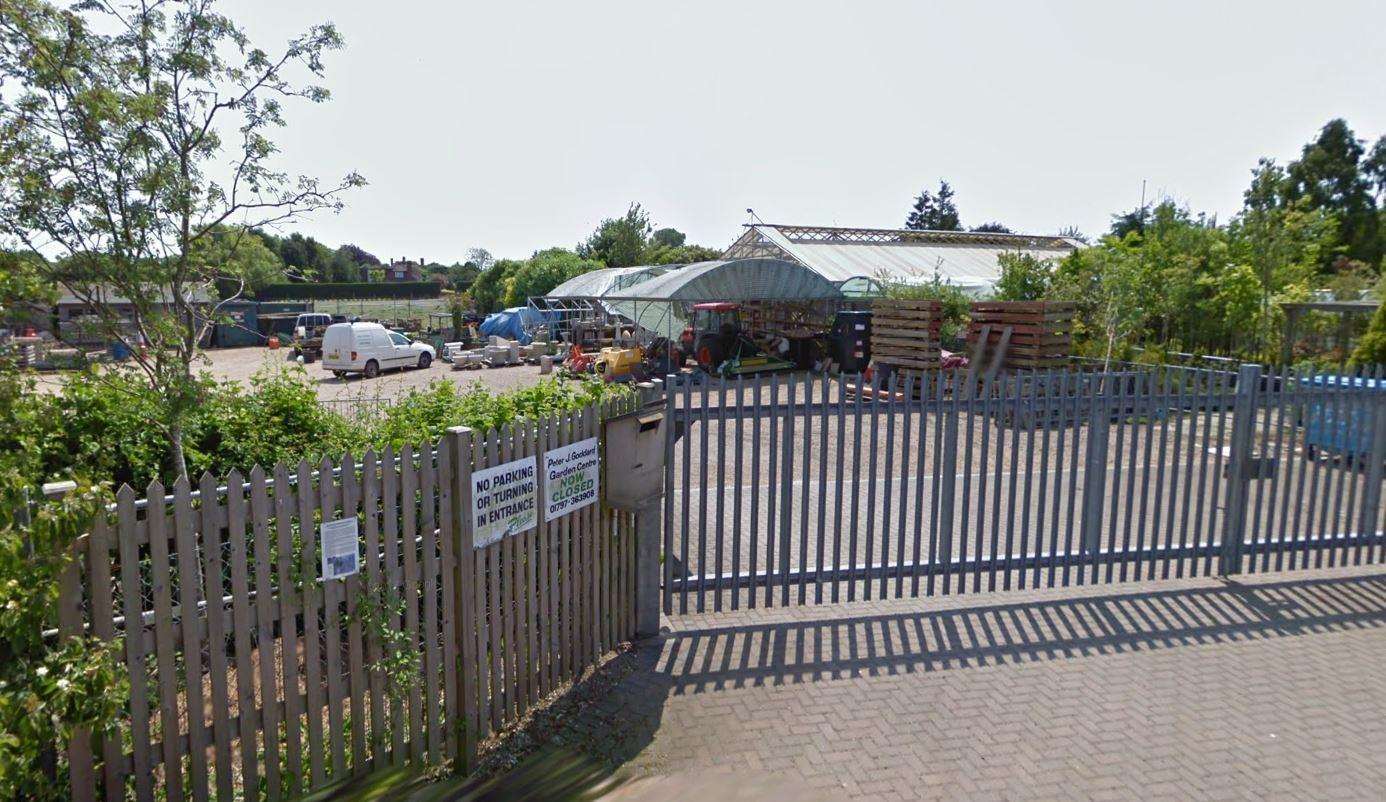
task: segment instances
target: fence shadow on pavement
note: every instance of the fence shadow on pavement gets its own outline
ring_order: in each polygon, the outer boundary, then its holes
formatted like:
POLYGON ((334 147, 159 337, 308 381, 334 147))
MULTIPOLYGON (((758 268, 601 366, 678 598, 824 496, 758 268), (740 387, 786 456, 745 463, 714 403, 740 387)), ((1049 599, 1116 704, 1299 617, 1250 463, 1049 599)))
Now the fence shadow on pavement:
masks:
POLYGON ((781 619, 742 625, 748 614, 734 614, 723 626, 711 615, 666 636, 662 658, 654 669, 668 693, 682 694, 770 684, 777 685, 904 673, 939 671, 1077 658, 1214 643, 1287 637, 1386 625, 1386 572, 1364 575, 1244 584, 1227 580, 1212 586, 1160 589, 1069 598, 979 603, 940 609, 858 614, 860 602, 847 615, 842 607, 806 607, 761 611, 761 617, 781 619))

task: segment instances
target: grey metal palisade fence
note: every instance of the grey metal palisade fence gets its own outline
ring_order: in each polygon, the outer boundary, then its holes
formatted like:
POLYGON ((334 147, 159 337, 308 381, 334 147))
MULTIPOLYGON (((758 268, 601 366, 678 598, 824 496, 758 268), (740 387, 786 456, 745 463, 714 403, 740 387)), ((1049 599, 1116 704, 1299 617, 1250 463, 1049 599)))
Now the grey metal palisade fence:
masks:
POLYGON ((634 633, 634 521, 632 515, 595 504, 478 550, 471 549, 469 481, 472 471, 598 435, 602 419, 633 409, 659 392, 644 387, 636 396, 537 421, 522 420, 492 432, 453 429, 439 442, 271 469, 175 484, 170 494, 156 481, 141 494, 122 486, 113 509, 73 546, 77 557, 62 579, 59 638, 86 633, 120 642, 132 683, 128 707, 114 728, 98 733, 79 732, 68 745, 73 799, 282 799, 384 767, 448 762, 467 770, 474 764, 478 741, 520 717, 634 633), (321 581, 316 527, 322 520, 355 516, 362 536, 361 572, 342 580, 321 581), (400 654, 412 655, 418 667, 397 686, 379 661, 388 648, 381 628, 367 629, 369 604, 389 630, 404 633, 400 654))
POLYGON ((1238 372, 1174 367, 1098 368, 976 374, 946 370, 879 377, 772 374, 684 384, 666 396, 668 458, 664 518, 664 609, 669 613, 1182 577, 1383 561, 1382 483, 1386 454, 1386 390, 1379 371, 1365 375, 1273 374, 1245 365, 1238 372))

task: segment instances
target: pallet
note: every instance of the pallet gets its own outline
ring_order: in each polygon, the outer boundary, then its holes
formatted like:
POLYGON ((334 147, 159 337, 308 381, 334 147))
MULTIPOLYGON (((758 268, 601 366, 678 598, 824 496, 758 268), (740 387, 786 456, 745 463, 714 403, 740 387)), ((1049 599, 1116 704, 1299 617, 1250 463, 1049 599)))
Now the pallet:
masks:
POLYGON ((873 311, 894 309, 923 310, 937 313, 942 311, 942 302, 936 299, 877 299, 872 303, 873 311))
POLYGON ((1072 301, 977 301, 972 303, 971 308, 975 311, 984 312, 1033 313, 1072 312, 1076 310, 1076 302, 1072 301))
POLYGON ((941 362, 937 359, 914 359, 896 356, 877 356, 873 354, 873 362, 894 367, 911 368, 922 370, 928 370, 937 369, 941 362))
POLYGON ((1067 364, 1076 305, 1069 301, 998 302, 994 301, 973 302, 970 324, 967 331, 967 340, 973 352, 982 355, 989 364, 996 363, 1004 369, 1027 370, 1060 367, 1067 364))

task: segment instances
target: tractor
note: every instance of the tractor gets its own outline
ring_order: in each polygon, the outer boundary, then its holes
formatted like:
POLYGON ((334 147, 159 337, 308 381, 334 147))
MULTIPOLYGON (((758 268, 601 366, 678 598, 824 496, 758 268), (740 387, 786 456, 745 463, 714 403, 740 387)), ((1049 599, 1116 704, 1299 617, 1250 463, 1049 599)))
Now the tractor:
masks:
POLYGON ((709 302, 693 304, 693 319, 680 338, 682 350, 686 356, 691 356, 703 370, 709 373, 723 376, 793 368, 792 364, 768 353, 753 341, 743 330, 740 314, 741 306, 731 302, 709 302))

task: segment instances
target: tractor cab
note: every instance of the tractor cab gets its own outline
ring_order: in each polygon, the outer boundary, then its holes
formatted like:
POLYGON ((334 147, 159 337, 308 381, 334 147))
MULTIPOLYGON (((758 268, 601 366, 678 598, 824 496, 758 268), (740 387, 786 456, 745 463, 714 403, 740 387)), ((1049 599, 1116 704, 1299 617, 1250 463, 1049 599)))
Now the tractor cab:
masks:
POLYGON ((789 368, 790 364, 768 354, 743 330, 740 305, 733 302, 706 302, 692 305, 692 324, 682 333, 680 345, 685 354, 692 357, 702 369, 711 374, 731 375, 789 368))

